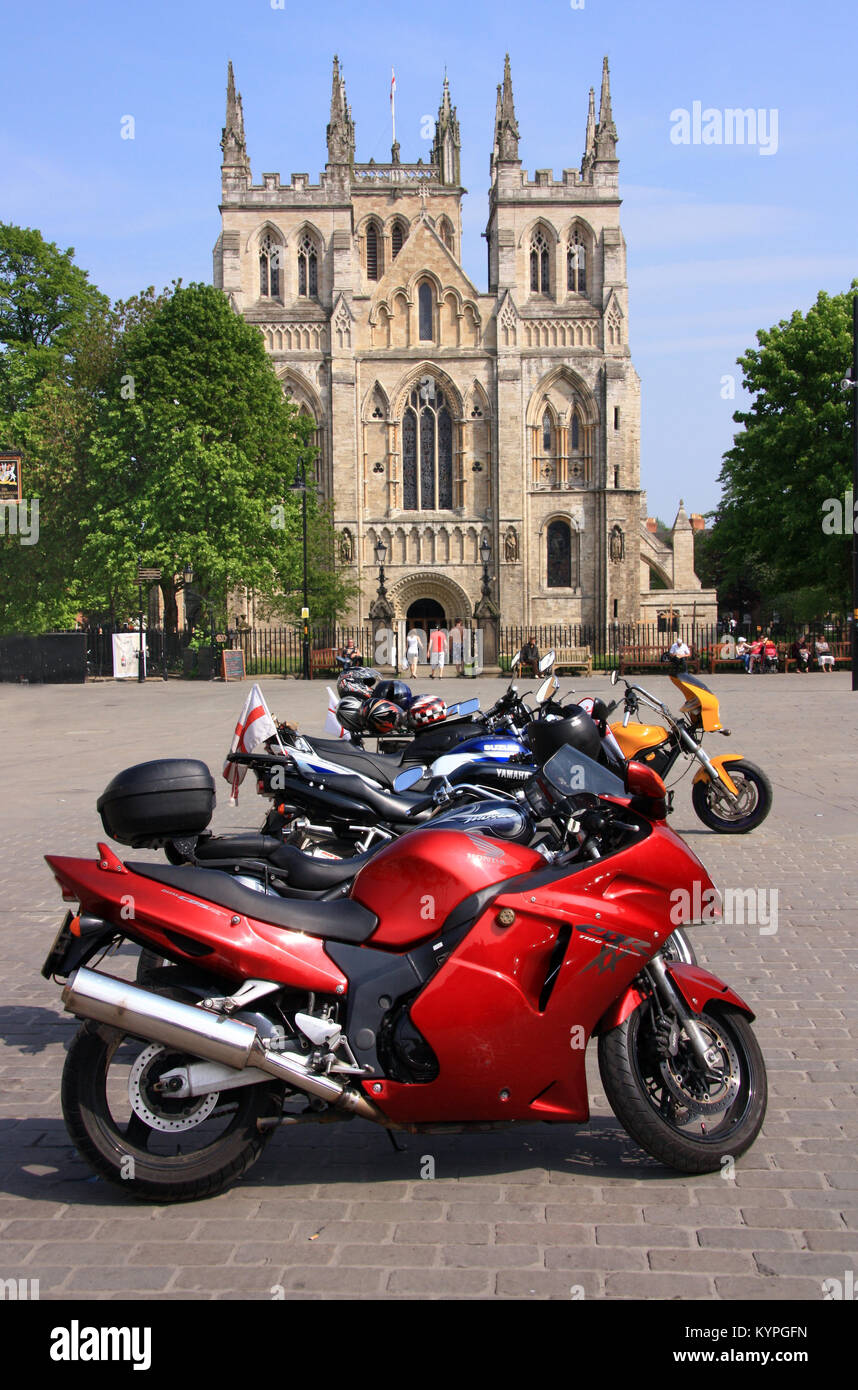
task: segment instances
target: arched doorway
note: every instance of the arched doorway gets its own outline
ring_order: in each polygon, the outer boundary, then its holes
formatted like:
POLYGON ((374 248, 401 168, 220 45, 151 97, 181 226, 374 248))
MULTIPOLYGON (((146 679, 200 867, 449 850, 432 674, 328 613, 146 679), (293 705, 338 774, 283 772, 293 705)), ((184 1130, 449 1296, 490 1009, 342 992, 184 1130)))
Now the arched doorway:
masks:
POLYGON ((428 636, 429 631, 436 626, 447 627, 447 620, 445 612, 439 601, 429 598, 425 598, 416 601, 408 608, 406 616, 406 628, 409 632, 413 629, 420 629, 428 636))

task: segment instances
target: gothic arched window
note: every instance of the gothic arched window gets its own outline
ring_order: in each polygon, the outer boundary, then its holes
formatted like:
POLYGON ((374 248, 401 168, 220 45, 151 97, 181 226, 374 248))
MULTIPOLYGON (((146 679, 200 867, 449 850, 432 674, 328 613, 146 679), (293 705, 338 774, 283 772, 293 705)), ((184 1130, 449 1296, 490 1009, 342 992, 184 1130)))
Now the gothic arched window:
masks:
POLYGON ((576 452, 580 447, 580 421, 577 409, 572 414, 571 429, 571 449, 576 452))
POLYGON ((587 252, 581 232, 576 228, 569 241, 567 249, 567 288, 569 292, 587 293, 587 252))
POLYGON ((300 242, 298 248, 298 295, 305 297, 316 297, 318 292, 317 257, 315 246, 309 235, 305 233, 300 242))
POLYGON ((406 231, 401 221, 396 221, 393 226, 391 236, 391 245, 393 259, 397 256, 403 245, 406 235, 406 231))
POLYGON ((280 267, 280 249, 269 233, 266 233, 260 244, 259 264, 260 278, 260 297, 275 297, 279 295, 280 289, 279 271, 280 267))
POLYGON ((549 268, 550 264, 549 247, 544 233, 538 229, 532 237, 530 251, 530 284, 531 292, 547 294, 550 292, 550 277, 549 268))
POLYGON ((403 419, 403 507, 407 510, 444 510, 453 507, 453 420, 444 394, 432 377, 424 377, 410 395, 403 419))
POLYGON ((434 338, 432 286, 425 281, 419 285, 418 296, 419 337, 420 341, 432 341, 434 338))
POLYGON ((438 227, 438 231, 441 238, 448 250, 453 251, 453 229, 448 219, 445 217, 440 220, 438 227))
POLYGON ((568 588, 572 586, 572 539, 570 524, 563 520, 553 520, 547 528, 547 587, 555 587, 568 588))
POLYGON ((366 269, 367 279, 375 281, 381 279, 381 261, 378 230, 374 224, 370 224, 366 232, 366 269))
POLYGON ((547 455, 551 453, 552 449, 552 423, 550 411, 546 409, 542 422, 542 433, 543 453, 547 455))

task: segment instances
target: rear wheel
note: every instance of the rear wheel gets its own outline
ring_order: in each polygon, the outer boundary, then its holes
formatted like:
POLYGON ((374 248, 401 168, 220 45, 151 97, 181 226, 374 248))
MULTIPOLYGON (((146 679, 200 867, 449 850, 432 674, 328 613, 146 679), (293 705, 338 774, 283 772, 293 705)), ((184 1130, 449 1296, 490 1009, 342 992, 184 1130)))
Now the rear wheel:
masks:
MULTIPOLYGON (((284 1086, 275 1081, 180 1100, 159 1088, 159 1078, 170 1069, 198 1060, 175 1049, 124 1035, 120 1030, 88 1021, 78 1031, 68 1053, 62 1079, 63 1113, 70 1136, 82 1157, 103 1177, 137 1199, 164 1202, 181 1202, 212 1195, 239 1177, 256 1161, 274 1128, 259 1129, 258 1121, 280 1115, 284 1086)), ((186 997, 172 988, 153 991, 175 998, 186 997)))
POLYGON ((742 759, 730 762, 725 768, 738 790, 738 802, 730 800, 719 785, 707 778, 694 783, 692 789, 692 802, 696 813, 703 823, 720 833, 746 833, 762 823, 770 812, 772 801, 772 787, 765 773, 751 762, 742 759))
POLYGON ((766 1109, 767 1089, 765 1066, 758 1043, 745 1016, 733 1007, 709 1005, 694 1017, 704 1031, 713 1062, 710 1074, 704 1071, 683 1029, 669 1035, 654 1026, 652 1005, 646 1001, 619 1026, 599 1038, 598 1056, 601 1078, 612 1109, 632 1137, 653 1157, 678 1171, 699 1173, 719 1170, 723 1157, 737 1157, 750 1147, 760 1130, 766 1109))

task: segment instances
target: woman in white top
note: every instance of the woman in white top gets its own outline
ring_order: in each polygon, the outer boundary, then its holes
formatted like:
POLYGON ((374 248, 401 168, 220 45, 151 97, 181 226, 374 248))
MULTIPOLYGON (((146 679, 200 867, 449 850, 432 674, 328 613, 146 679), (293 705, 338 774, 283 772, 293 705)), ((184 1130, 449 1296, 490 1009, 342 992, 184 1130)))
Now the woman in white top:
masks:
POLYGON ((407 634, 406 643, 406 661, 408 665, 412 679, 416 679, 417 675, 417 667, 420 655, 420 634, 417 630, 413 630, 407 634))

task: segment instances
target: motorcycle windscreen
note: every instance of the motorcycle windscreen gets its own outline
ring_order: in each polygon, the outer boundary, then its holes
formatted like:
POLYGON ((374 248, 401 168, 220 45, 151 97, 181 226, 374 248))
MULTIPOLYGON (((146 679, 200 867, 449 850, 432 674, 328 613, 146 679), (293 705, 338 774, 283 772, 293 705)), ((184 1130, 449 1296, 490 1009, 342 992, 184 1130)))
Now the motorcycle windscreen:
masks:
POLYGON ((624 782, 612 772, 569 745, 564 745, 544 764, 543 775, 563 796, 572 796, 582 793, 589 793, 599 796, 623 796, 627 795, 624 782))

